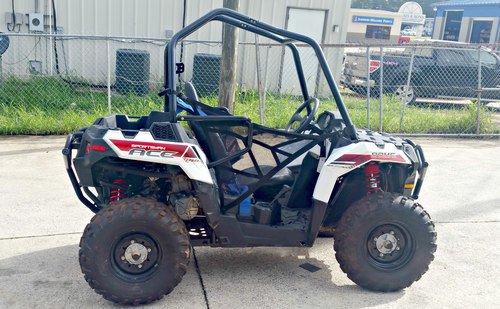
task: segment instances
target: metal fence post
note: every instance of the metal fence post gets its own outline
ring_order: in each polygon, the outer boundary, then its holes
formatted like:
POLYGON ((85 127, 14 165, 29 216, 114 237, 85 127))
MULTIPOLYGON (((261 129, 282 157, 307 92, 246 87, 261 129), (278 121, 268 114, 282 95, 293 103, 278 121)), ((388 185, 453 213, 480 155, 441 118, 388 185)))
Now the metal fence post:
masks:
POLYGON ((477 106, 476 127, 476 134, 480 134, 480 112, 481 100, 481 96, 482 88, 481 90, 482 85, 481 81, 482 77, 482 73, 481 54, 481 46, 479 46, 478 49, 478 79, 477 92, 477 96, 478 100, 477 101, 477 106))
POLYGON ((108 113, 111 114, 111 74, 110 47, 110 40, 108 39, 106 40, 107 46, 107 93, 108 109, 108 113))
POLYGON ((367 129, 370 129, 370 92, 371 88, 370 81, 370 47, 368 46, 366 50, 367 56, 367 63, 366 67, 367 71, 367 83, 366 87, 367 103, 367 129))
POLYGON ((2 92, 4 92, 4 88, 3 71, 3 62, 2 55, 0 55, 0 72, 1 88, 2 92))
POLYGON ((379 98, 380 103, 379 118, 379 132, 382 132, 383 127, 382 123, 383 119, 383 66, 383 47, 380 47, 380 78, 379 83, 380 81, 379 98))
MULTIPOLYGON (((403 104, 403 108, 400 123, 399 131, 402 133, 402 127, 404 119, 405 112, 406 106, 409 102, 407 104, 408 91, 409 91, 412 73, 415 51, 416 53, 416 48, 414 47, 413 46, 410 61, 410 65, 408 73, 407 81, 403 99, 402 98, 403 104)), ((413 95, 415 96, 415 92, 413 95)))
MULTIPOLYGON (((52 36, 51 35, 49 40, 50 42, 49 46, 50 54, 50 76, 54 75, 53 74, 53 47, 54 49, 53 40, 55 40, 56 39, 52 36)), ((52 6, 52 4, 49 0, 49 8, 50 10, 48 16, 49 14, 49 34, 53 35, 52 34, 52 20, 53 18, 52 13, 54 9, 52 6)))
POLYGON ((269 70, 268 71, 269 65, 269 51, 271 47, 272 46, 267 46, 266 51, 265 67, 265 71, 263 85, 263 104, 262 102, 263 107, 263 111, 265 114, 265 106, 267 91, 268 76, 269 70))
POLYGON ((257 80, 257 84, 259 96, 259 110, 260 124, 262 125, 264 124, 263 107, 263 93, 262 89, 261 70, 260 62, 259 49, 259 45, 258 36, 259 35, 255 34, 255 43, 256 61, 257 71, 256 69, 257 80))

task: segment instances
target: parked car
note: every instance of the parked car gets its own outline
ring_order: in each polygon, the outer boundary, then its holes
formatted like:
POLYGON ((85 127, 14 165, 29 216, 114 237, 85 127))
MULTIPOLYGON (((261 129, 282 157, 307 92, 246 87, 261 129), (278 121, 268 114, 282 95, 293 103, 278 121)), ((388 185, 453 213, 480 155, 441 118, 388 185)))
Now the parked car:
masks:
POLYGON ((400 33, 402 34, 400 35, 409 36, 415 36, 416 34, 416 30, 412 28, 407 28, 403 29, 400 33))
POLYGON ((400 34, 399 36, 398 43, 401 44, 405 44, 410 42, 411 38, 408 36, 404 36, 400 34))
MULTIPOLYGON (((414 102, 416 97, 449 97, 472 98, 477 97, 478 81, 478 51, 476 47, 471 47, 461 43, 452 44, 448 42, 433 40, 425 40, 426 46, 408 47, 401 49, 385 50, 383 56, 383 92, 392 93, 399 96, 407 96, 405 102, 409 103, 414 102), (411 56, 414 52, 414 60, 410 85, 406 92, 407 82, 411 56), (442 46, 445 42, 446 46, 442 46)), ((367 85, 367 58, 365 52, 346 53, 343 74, 343 81, 346 87, 361 93, 365 93, 367 85)), ((498 88, 498 90, 482 91, 483 98, 500 99, 500 58, 489 49, 481 47, 481 88, 498 88)), ((371 53, 369 62, 370 80, 370 85, 374 94, 379 93, 380 75, 380 53, 371 53)))

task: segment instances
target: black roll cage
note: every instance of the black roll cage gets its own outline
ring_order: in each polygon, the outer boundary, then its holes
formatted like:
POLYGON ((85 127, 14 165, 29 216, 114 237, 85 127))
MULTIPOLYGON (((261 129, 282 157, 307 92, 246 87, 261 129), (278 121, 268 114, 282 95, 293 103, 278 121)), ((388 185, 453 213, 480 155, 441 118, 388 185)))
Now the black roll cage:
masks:
POLYGON ((249 17, 232 10, 223 8, 219 8, 212 11, 201 17, 176 33, 171 39, 165 48, 164 54, 165 94, 165 104, 164 108, 165 112, 173 111, 170 114, 170 122, 174 123, 178 120, 175 112, 177 99, 176 80, 175 76, 176 72, 175 51, 178 42, 211 21, 216 20, 265 37, 285 45, 291 49, 294 60, 304 101, 309 100, 309 95, 306 84, 298 50, 294 43, 296 41, 304 43, 312 47, 318 59, 320 65, 346 127, 345 132, 348 137, 354 141, 358 140, 355 128, 348 114, 330 70, 329 66, 327 62, 320 46, 315 40, 309 37, 272 26, 249 17))

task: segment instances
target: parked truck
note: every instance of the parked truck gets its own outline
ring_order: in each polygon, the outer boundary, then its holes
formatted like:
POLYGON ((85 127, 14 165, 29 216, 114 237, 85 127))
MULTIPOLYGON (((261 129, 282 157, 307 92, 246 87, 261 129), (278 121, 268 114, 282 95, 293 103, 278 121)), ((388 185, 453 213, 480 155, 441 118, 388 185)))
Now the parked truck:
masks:
MULTIPOLYGON (((481 62, 481 88, 498 88, 498 90, 483 90, 483 98, 490 99, 500 99, 500 58, 488 48, 480 47, 481 52, 479 57, 479 47, 472 47, 459 43, 451 44, 447 41, 444 47, 444 41, 426 40, 421 42, 423 46, 385 49, 382 56, 383 72, 382 76, 383 92, 396 95, 405 99, 405 103, 413 103, 417 97, 448 97, 477 98, 479 58, 481 62), (409 87, 407 87, 412 53, 414 56, 409 87)), ((369 65, 367 65, 367 60, 366 50, 345 53, 343 82, 346 87, 357 92, 365 94, 367 87, 367 69, 369 69, 370 75, 369 85, 373 94, 378 95, 380 88, 381 68, 381 56, 378 48, 374 48, 370 54, 369 65)))

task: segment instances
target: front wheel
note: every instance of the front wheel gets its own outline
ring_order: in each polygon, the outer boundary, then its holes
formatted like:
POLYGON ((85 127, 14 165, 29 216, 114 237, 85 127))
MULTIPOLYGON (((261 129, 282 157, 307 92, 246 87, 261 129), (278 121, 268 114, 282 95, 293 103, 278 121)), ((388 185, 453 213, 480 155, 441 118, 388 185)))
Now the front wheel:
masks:
POLYGON ((175 286, 179 283, 186 272, 190 257, 190 247, 189 236, 183 223, 174 212, 165 205, 157 201, 144 198, 127 198, 114 203, 96 214, 86 228, 81 238, 79 255, 80 265, 86 280, 92 288, 106 299, 117 303, 129 305, 145 304, 154 301, 171 292, 175 286))
POLYGON ((409 286, 416 281, 428 270, 428 266, 433 259, 436 248, 436 234, 433 223, 428 215, 418 203, 411 199, 390 193, 378 192, 370 195, 352 204, 344 213, 334 233, 336 258, 341 268, 353 282, 367 289, 377 291, 397 291, 409 286))

